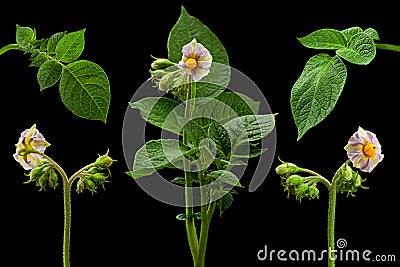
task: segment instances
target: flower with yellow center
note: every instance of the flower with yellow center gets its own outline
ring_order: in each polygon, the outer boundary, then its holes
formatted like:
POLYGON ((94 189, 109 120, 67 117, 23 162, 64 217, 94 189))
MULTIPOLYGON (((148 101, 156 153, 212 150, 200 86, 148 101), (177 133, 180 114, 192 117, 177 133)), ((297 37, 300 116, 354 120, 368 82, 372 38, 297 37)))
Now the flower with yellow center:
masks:
POLYGON ((189 74, 190 74, 194 82, 198 82, 200 80, 210 72, 210 69, 213 58, 210 53, 201 43, 197 43, 195 37, 191 42, 183 47, 182 52, 182 60, 178 63, 178 67, 184 70, 189 74))
POLYGON ((360 127, 359 127, 358 131, 349 139, 348 144, 344 147, 350 160, 353 164, 353 166, 365 172, 371 172, 376 166, 380 161, 382 161, 384 156, 381 151, 381 146, 375 134, 369 131, 366 131, 360 127))
POLYGON ((36 153, 43 153, 50 144, 46 141, 42 134, 36 129, 36 124, 31 127, 32 128, 26 130, 22 132, 18 142, 16 145, 16 151, 14 155, 14 159, 20 163, 25 170, 29 170, 32 169, 41 162, 42 156, 36 153))

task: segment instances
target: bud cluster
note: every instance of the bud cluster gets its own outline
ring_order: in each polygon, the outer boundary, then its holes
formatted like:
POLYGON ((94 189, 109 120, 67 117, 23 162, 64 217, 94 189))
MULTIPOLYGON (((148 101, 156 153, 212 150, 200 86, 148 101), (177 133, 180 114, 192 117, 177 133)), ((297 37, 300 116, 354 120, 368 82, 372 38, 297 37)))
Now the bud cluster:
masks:
POLYGON ((176 63, 174 63, 167 59, 162 58, 158 58, 152 57, 156 60, 152 61, 150 73, 151 75, 151 79, 155 85, 160 91, 169 92, 178 97, 180 96, 184 96, 186 89, 187 85, 186 76, 182 71, 182 69, 178 68, 176 63))
POLYGON ((361 183, 366 181, 366 179, 362 179, 361 175, 356 171, 355 171, 346 163, 344 164, 343 164, 338 173, 339 177, 337 180, 336 191, 342 193, 347 193, 347 197, 348 196, 350 195, 354 197, 356 192, 358 188, 367 189, 369 188, 364 186, 361 183))
POLYGON ((278 166, 275 170, 277 174, 281 176, 281 183, 284 188, 283 190, 288 192, 288 199, 291 194, 296 196, 296 200, 300 201, 300 203, 303 198, 307 197, 311 199, 319 198, 319 191, 316 186, 317 182, 312 179, 298 175, 299 172, 303 170, 292 163, 285 162, 278 166))
POLYGON ((28 175, 30 179, 28 181, 24 182, 26 184, 32 182, 36 182, 36 186, 41 188, 40 189, 39 191, 46 190, 47 186, 48 187, 54 188, 58 186, 58 175, 56 171, 49 161, 42 159, 40 163, 33 168, 28 175))
POLYGON ((82 172, 79 176, 79 180, 77 184, 77 192, 80 193, 85 190, 89 190, 93 193, 97 193, 97 189, 100 185, 104 189, 104 184, 109 180, 105 180, 111 176, 109 168, 115 160, 108 156, 108 151, 105 155, 99 156, 95 162, 94 162, 92 167, 87 170, 82 172))

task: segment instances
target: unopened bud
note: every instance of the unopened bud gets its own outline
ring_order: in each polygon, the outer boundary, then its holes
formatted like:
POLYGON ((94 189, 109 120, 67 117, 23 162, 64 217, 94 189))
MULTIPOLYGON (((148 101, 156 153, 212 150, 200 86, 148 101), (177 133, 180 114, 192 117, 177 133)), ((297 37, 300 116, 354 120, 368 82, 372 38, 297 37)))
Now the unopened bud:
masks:
POLYGON ((345 166, 344 164, 341 170, 341 174, 344 180, 349 181, 351 180, 353 176, 353 172, 352 168, 348 165, 346 164, 345 166))
POLYGON ((286 162, 288 163, 283 163, 278 166, 275 170, 278 175, 282 176, 287 175, 294 174, 302 170, 300 169, 302 168, 297 167, 295 164, 286 162))
POLYGON ((156 60, 151 63, 151 68, 156 70, 163 69, 176 65, 176 64, 167 59, 161 58, 156 58, 156 60))
POLYGON ((298 175, 292 175, 287 178, 287 183, 291 184, 295 186, 300 184, 306 179, 298 175))
POLYGON ((319 198, 319 191, 317 187, 315 186, 310 186, 308 190, 308 194, 310 199, 319 198))
POLYGON ((109 168, 115 160, 114 160, 109 156, 108 155, 109 151, 107 151, 107 153, 105 155, 99 156, 95 162, 94 161, 94 166, 96 167, 105 168, 109 168))

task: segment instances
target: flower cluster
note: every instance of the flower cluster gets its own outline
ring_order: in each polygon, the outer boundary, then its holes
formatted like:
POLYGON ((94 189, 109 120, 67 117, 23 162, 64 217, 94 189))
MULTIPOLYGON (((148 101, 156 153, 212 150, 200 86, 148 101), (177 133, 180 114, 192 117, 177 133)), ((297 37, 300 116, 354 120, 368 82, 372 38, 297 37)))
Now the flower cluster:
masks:
POLYGON ((31 178, 29 180, 25 182, 26 184, 32 182, 36 182, 36 186, 41 188, 40 189, 39 191, 45 190, 47 187, 56 188, 58 185, 58 175, 56 171, 51 163, 45 159, 41 160, 34 168, 33 167, 28 175, 31 178))
POLYGON ((356 192, 358 188, 367 189, 369 188, 362 185, 362 183, 367 179, 362 179, 361 175, 356 171, 355 171, 346 163, 341 166, 338 172, 339 178, 338 177, 336 188, 337 192, 343 193, 347 193, 347 197, 348 196, 350 195, 354 197, 356 192))
POLYGON ((151 79, 155 85, 160 91, 169 92, 178 97, 184 96, 191 81, 198 82, 204 77, 209 74, 213 57, 208 50, 194 38, 191 42, 182 48, 182 59, 178 64, 170 61, 170 60, 162 58, 157 58, 152 62, 150 71, 151 79))
POLYGON ((100 185, 104 189, 104 184, 109 180, 105 180, 111 176, 110 170, 109 169, 114 161, 108 154, 108 150, 107 153, 98 157, 96 161, 92 164, 93 166, 87 170, 86 170, 79 174, 79 180, 77 184, 77 192, 80 193, 85 190, 89 190, 93 193, 97 193, 97 189, 100 185))

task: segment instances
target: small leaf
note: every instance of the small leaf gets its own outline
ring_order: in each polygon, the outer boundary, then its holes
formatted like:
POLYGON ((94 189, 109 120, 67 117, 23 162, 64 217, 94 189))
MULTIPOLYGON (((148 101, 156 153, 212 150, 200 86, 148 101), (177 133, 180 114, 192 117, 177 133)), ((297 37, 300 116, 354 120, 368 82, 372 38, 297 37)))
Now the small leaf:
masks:
POLYGON ((30 43, 36 39, 36 35, 34 30, 28 27, 21 27, 18 25, 16 25, 16 40, 17 44, 24 48, 28 46, 30 43))
POLYGON ((59 88, 62 101, 66 107, 79 117, 94 120, 100 120, 106 123, 110 100, 110 85, 106 74, 100 66, 92 62, 84 60, 80 60, 72 63, 64 67, 61 76, 59 88))
POLYGON ((356 34, 363 32, 363 30, 359 27, 353 27, 346 29, 341 31, 341 32, 345 37, 347 41, 349 41, 353 35, 354 36, 356 34))
POLYGON ((185 178, 181 177, 177 177, 173 179, 172 178, 171 182, 176 184, 183 185, 186 183, 185 178))
POLYGON ((347 75, 347 70, 344 64, 338 56, 331 57, 326 54, 318 54, 309 59, 302 73, 292 88, 290 102, 294 120, 298 129, 298 140, 300 140, 307 131, 321 122, 333 109, 343 89, 347 75))
POLYGON ((182 5, 180 17, 169 33, 167 48, 168 48, 168 59, 176 63, 180 61, 182 57, 182 50, 183 46, 191 42, 193 38, 203 45, 209 50, 213 58, 213 63, 221 63, 219 64, 212 64, 209 74, 202 79, 201 82, 197 83, 197 97, 215 97, 223 92, 228 85, 230 80, 230 72, 228 55, 222 43, 214 33, 198 19, 188 14, 185 8, 182 5))
POLYGON ((30 60, 32 60, 32 61, 29 66, 32 67, 39 67, 44 63, 49 60, 45 52, 35 52, 37 53, 32 53, 30 60))
POLYGON ((156 171, 160 169, 167 168, 176 168, 174 164, 181 160, 186 156, 194 152, 192 150, 181 142, 177 140, 173 139, 160 139, 158 140, 152 140, 148 142, 136 152, 132 171, 130 173, 132 177, 136 179, 141 177, 150 175, 156 171))
POLYGON ((218 179, 218 181, 229 185, 232 186, 243 187, 240 183, 240 182, 237 176, 233 173, 229 171, 223 170, 217 170, 207 174, 206 178, 210 181, 214 181, 218 179))
POLYGON ((222 214, 230 207, 233 202, 233 198, 231 193, 228 192, 221 198, 217 200, 217 206, 219 210, 220 214, 220 217, 222 217, 222 214))
MULTIPOLYGON (((67 63, 71 62, 75 60, 80 56, 83 51, 85 43, 84 35, 85 31, 85 29, 79 31, 73 32, 66 34, 60 39, 55 48, 56 58, 65 63, 67 63)), ((54 41, 56 41, 55 39, 54 37, 54 41)))
POLYGON ((56 52, 56 47, 60 40, 64 37, 67 32, 65 31, 63 32, 59 32, 54 34, 48 39, 47 46, 47 52, 50 54, 55 54, 56 52))
POLYGON ((334 50, 344 48, 346 47, 346 38, 343 33, 337 30, 333 29, 322 29, 315 31, 308 35, 304 37, 298 39, 302 45, 308 48, 319 49, 330 49, 334 50))
POLYGON ((373 40, 365 33, 361 32, 352 36, 348 44, 348 48, 340 49, 336 51, 336 54, 348 61, 354 64, 362 65, 366 65, 370 63, 375 57, 376 53, 376 48, 373 40))
POLYGON ((208 130, 208 137, 212 139, 216 145, 217 149, 224 158, 224 159, 228 160, 230 155, 231 147, 231 143, 229 135, 225 128, 219 123, 213 120, 212 119, 209 127, 208 130))
POLYGON ((55 60, 51 60, 42 64, 39 69, 37 75, 37 80, 40 86, 41 91, 52 86, 60 79, 62 71, 62 65, 55 60))
POLYGON ((372 40, 376 41, 380 41, 380 39, 378 33, 375 29, 371 28, 369 28, 365 30, 364 33, 369 36, 372 40))
POLYGON ((45 52, 47 51, 48 41, 49 39, 47 38, 43 40, 40 44, 40 51, 45 52))

